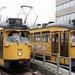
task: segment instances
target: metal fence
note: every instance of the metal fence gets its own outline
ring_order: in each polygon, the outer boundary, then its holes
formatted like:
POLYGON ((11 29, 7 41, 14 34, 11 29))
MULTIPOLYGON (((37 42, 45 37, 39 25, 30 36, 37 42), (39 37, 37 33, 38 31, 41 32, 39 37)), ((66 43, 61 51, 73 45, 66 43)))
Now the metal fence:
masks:
POLYGON ((35 54, 36 51, 34 49, 32 54, 33 56, 33 62, 35 62, 35 58, 36 56, 42 58, 43 58, 43 66, 45 66, 45 62, 53 62, 50 60, 46 60, 46 54, 55 55, 57 59, 55 63, 57 64, 57 74, 59 74, 59 67, 61 67, 59 66, 64 67, 69 69, 69 75, 71 75, 71 57, 63 57, 58 55, 60 54, 56 53, 53 53, 45 52, 45 50, 43 50, 43 57, 35 54), (59 63, 59 59, 61 58, 68 59, 69 63, 69 66, 68 67, 63 65, 61 65, 59 63))

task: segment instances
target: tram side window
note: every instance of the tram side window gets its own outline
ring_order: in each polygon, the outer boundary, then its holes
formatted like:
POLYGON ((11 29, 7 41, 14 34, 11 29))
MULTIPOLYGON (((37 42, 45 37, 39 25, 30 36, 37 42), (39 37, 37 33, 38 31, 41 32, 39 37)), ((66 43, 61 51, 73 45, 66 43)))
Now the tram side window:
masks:
POLYGON ((68 42, 68 34, 62 34, 61 35, 61 42, 63 42, 64 41, 64 37, 65 38, 65 42, 68 42), (63 36, 65 35, 65 37, 63 36))
POLYGON ((65 41, 68 42, 68 34, 65 34, 65 41))
POLYGON ((53 43, 55 40, 58 41, 58 34, 54 34, 53 33, 52 38, 53 43))
POLYGON ((30 40, 32 43, 33 39, 33 34, 30 34, 30 40))
POLYGON ((48 32, 43 32, 42 35, 42 42, 48 42, 50 38, 50 33, 48 32))
POLYGON ((34 42, 40 42, 40 33, 34 33, 34 42))
POLYGON ((75 43, 75 31, 73 34, 72 32, 71 41, 71 42, 75 43))

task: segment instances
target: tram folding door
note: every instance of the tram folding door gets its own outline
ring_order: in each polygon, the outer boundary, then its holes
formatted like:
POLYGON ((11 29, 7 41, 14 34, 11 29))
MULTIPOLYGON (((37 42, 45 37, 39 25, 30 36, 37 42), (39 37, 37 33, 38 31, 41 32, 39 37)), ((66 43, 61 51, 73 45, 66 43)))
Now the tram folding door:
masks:
POLYGON ((69 43, 69 35, 66 31, 62 33, 61 31, 60 38, 60 56, 68 57, 68 53, 69 49, 68 47, 69 43))
MULTIPOLYGON (((69 40, 70 42, 69 37, 69 32, 67 31, 62 31, 64 32, 60 32, 60 46, 59 55, 63 57, 68 57, 69 55, 69 40)), ((64 58, 60 58, 60 63, 66 65, 68 65, 69 61, 68 63, 68 59, 64 58)))
MULTIPOLYGON (((59 33, 54 31, 53 31, 51 33, 51 53, 55 53, 55 54, 59 52, 59 33)), ((52 55, 51 58, 52 61, 56 61, 56 55, 52 55)))
POLYGON ((58 34, 52 34, 52 38, 51 42, 52 46, 51 44, 52 49, 51 47, 52 53, 58 53, 58 34))
MULTIPOLYGON (((59 31, 55 32, 56 31, 52 31, 51 34, 51 53, 55 53, 55 54, 59 53, 59 55, 64 57, 68 57, 68 53, 69 49, 68 51, 69 47, 68 49, 69 41, 69 35, 67 31, 63 32, 59 31)), ((51 58, 52 61, 56 61, 56 55, 52 55, 51 58)))

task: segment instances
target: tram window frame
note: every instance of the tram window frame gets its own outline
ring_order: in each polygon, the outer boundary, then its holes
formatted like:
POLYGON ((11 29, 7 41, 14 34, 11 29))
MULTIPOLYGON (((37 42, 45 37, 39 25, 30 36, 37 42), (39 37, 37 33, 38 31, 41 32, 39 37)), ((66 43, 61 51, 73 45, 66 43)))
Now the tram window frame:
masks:
POLYGON ((40 42, 40 32, 36 33, 34 33, 34 42, 40 42))
POLYGON ((50 38, 50 31, 46 32, 42 32, 42 42, 49 42, 50 38), (45 38, 46 38, 46 39, 45 40, 45 38))

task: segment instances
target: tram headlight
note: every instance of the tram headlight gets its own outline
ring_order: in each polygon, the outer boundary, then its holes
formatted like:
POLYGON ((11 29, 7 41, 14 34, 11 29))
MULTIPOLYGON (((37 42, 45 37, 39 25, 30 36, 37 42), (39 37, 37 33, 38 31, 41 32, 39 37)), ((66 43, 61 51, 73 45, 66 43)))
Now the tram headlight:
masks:
POLYGON ((22 54, 22 52, 18 52, 18 56, 21 56, 22 54))

